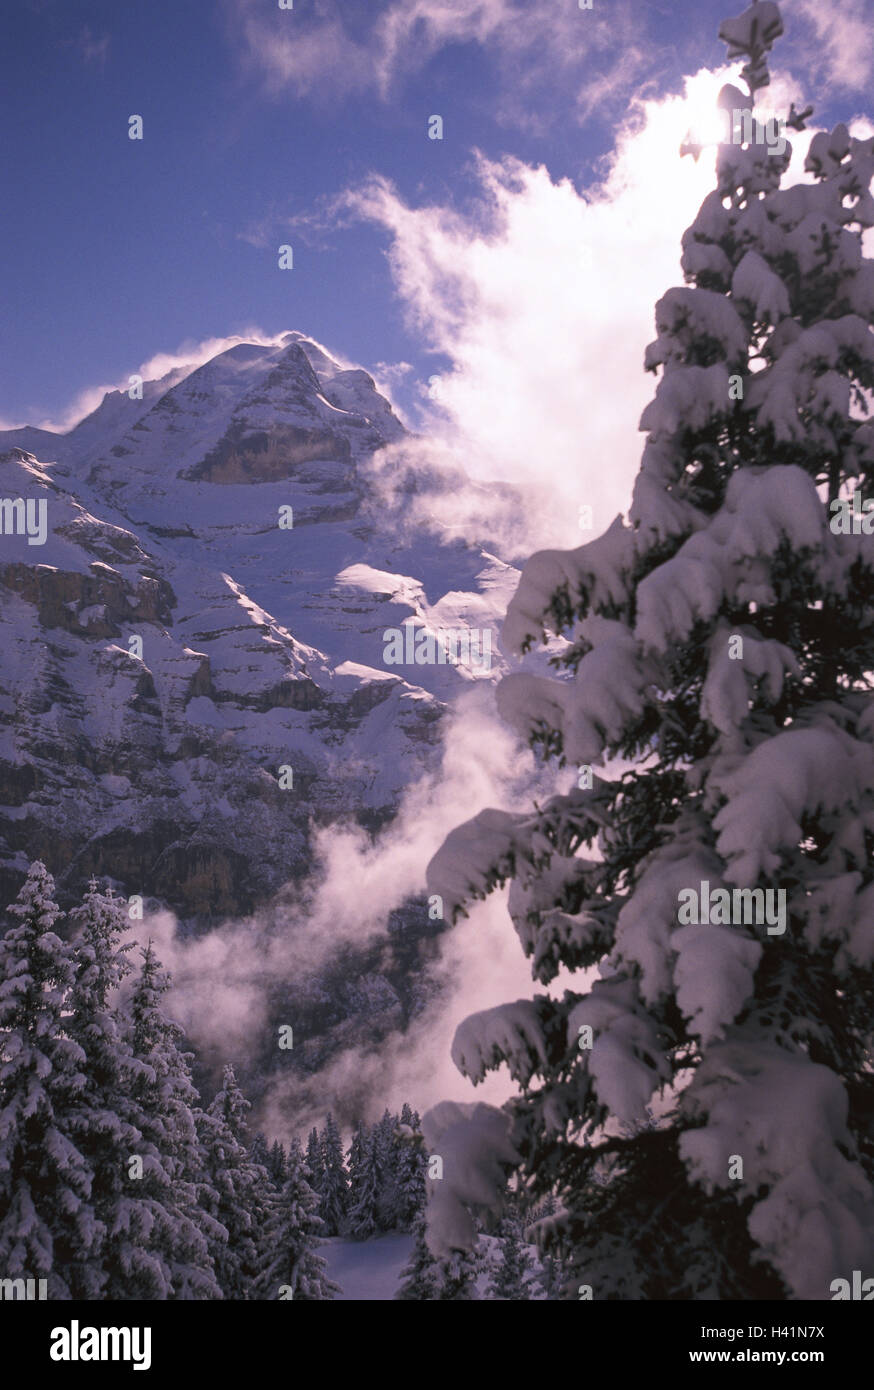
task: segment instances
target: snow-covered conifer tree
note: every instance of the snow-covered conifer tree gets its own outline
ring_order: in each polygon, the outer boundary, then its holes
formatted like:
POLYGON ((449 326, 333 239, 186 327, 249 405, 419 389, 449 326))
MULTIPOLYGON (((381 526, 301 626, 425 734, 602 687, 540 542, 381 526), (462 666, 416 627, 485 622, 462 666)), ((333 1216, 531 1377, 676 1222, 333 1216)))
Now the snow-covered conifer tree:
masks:
POLYGON ((322 1301, 331 1299, 342 1290, 327 1274, 325 1258, 318 1253, 324 1224, 318 1214, 318 1197, 309 1184, 309 1172, 296 1137, 290 1144, 286 1162, 287 1177, 279 1193, 273 1198, 266 1225, 264 1262, 257 1286, 260 1298, 299 1301, 322 1301))
POLYGON ((309 1181, 315 1192, 320 1192, 321 1184, 324 1173, 324 1162, 320 1137, 317 1127, 313 1127, 308 1137, 306 1151, 306 1162, 310 1175, 309 1181))
POLYGON ((552 1193, 548 1193, 531 1213, 523 1229, 525 1239, 537 1247, 539 1255, 538 1265, 535 1271, 535 1277, 547 1300, 561 1299, 567 1284, 567 1278, 561 1260, 556 1252, 560 1239, 562 1223, 560 1218, 556 1224, 557 1204, 552 1193), (554 1242, 554 1232, 557 1224, 559 1239, 554 1242))
POLYGON ((320 1204, 319 1213, 325 1225, 325 1234, 331 1236, 339 1234, 342 1229, 348 1208, 348 1177, 345 1166, 342 1142, 332 1113, 328 1113, 325 1128, 321 1136, 321 1148, 322 1170, 319 1185, 320 1204))
POLYGON ((419 1129, 420 1121, 418 1114, 405 1105, 400 1116, 400 1135, 397 1146, 396 1159, 397 1206, 397 1223, 402 1230, 412 1230, 417 1217, 424 1207, 426 1190, 425 1181, 427 1162, 423 1139, 419 1129))
POLYGON ((268 1176, 265 1169, 253 1163, 249 1155, 246 1115, 251 1106, 239 1088, 232 1064, 224 1067, 222 1089, 217 1093, 207 1110, 197 1117, 206 1179, 201 1189, 200 1200, 208 1214, 226 1230, 228 1239, 214 1242, 211 1251, 219 1284, 226 1299, 247 1300, 255 1297, 254 1288, 262 1258, 259 1246, 264 1232, 269 1201, 268 1176))
POLYGON ((141 1197, 150 1201, 154 1223, 148 1246, 161 1255, 170 1275, 168 1297, 180 1300, 222 1298, 221 1290, 216 1280, 209 1248, 225 1235, 197 1202, 203 1174, 195 1117, 200 1100, 191 1078, 191 1055, 180 1051, 184 1031, 164 1014, 162 1002, 171 984, 150 943, 142 950, 142 964, 127 1011, 133 1061, 131 1094, 138 1107, 137 1123, 142 1134, 143 1175, 138 1182, 141 1197))
POLYGON ((478 1247, 468 1250, 458 1249, 437 1261, 435 1273, 436 1290, 432 1298, 436 1301, 478 1301, 477 1281, 482 1265, 482 1258, 478 1247))
POLYGON ((413 1244, 408 1261, 401 1272, 399 1285, 395 1296, 395 1300, 418 1301, 435 1301, 440 1277, 439 1265, 430 1251, 426 1242, 426 1221, 424 1208, 420 1208, 414 1218, 412 1226, 413 1244))
POLYGON ((278 1186, 282 1186, 286 1177, 286 1153, 283 1145, 279 1140, 275 1140, 269 1151, 268 1161, 264 1164, 273 1180, 278 1186))
POLYGON ((521 1222, 516 1214, 508 1213, 502 1220, 497 1232, 500 1242, 498 1258, 487 1288, 487 1297, 503 1301, 527 1301, 531 1299, 530 1278, 533 1266, 531 1255, 524 1245, 521 1222))
POLYGON ((401 1147, 398 1134, 399 1118, 386 1109, 380 1121, 374 1127, 372 1135, 374 1161, 378 1185, 375 1214, 378 1227, 384 1231, 396 1230, 400 1221, 400 1200, 398 1167, 401 1147))
POLYGON ((155 1226, 169 1219, 152 1194, 145 1190, 140 1172, 147 1159, 159 1166, 155 1153, 148 1154, 141 1126, 142 1112, 133 1091, 134 1064, 130 1042, 116 1008, 117 990, 132 968, 126 957, 130 947, 120 943, 128 922, 120 899, 101 891, 93 878, 82 904, 71 916, 79 929, 73 943, 75 973, 68 999, 67 1033, 83 1048, 85 1081, 76 1118, 77 1143, 93 1172, 93 1200, 99 1238, 93 1249, 71 1264, 69 1275, 74 1297, 84 1299, 166 1299, 174 1292, 171 1271, 159 1250, 151 1245, 155 1226))
POLYGON ((252 1139, 249 1150, 251 1160, 269 1171, 271 1147, 262 1131, 257 1131, 252 1139))
POLYGON ((417 1112, 413 1110, 409 1103, 404 1102, 401 1111, 399 1119, 399 1125, 415 1130, 419 1129, 420 1125, 420 1118, 417 1112))
POLYGON ((428 1244, 426 1210, 423 1206, 415 1215, 412 1226, 413 1244, 408 1260, 401 1273, 395 1299, 407 1301, 473 1301, 478 1299, 476 1283, 484 1261, 477 1243, 470 1249, 451 1249, 443 1256, 435 1256, 428 1244))
POLYGON ((376 1160, 376 1130, 369 1132, 361 1122, 353 1137, 348 1153, 348 1165, 349 1181, 347 1226, 348 1232, 355 1240, 366 1240, 378 1230, 377 1209, 380 1181, 376 1160))
POLYGON ((79 1044, 68 1036, 64 1025, 65 1004, 74 977, 70 949, 53 931, 60 911, 53 899, 54 883, 42 862, 33 863, 10 914, 17 921, 0 940, 0 1270, 4 1278, 45 1279, 48 1299, 70 1299, 74 1293, 69 1276, 71 1265, 94 1249, 98 1234, 91 1202, 92 1172, 75 1139, 85 1056, 79 1044))
MULTIPOLYGON (((829 1298, 831 1280, 874 1265, 871 1021, 874 1004, 874 624, 874 539, 862 511, 874 497, 874 423, 865 418, 874 382, 874 264, 863 256, 862 233, 874 224, 874 140, 838 126, 811 139, 802 180, 780 186, 789 161, 749 118, 783 22, 773 0, 762 0, 720 29, 732 57, 745 57, 744 90, 729 84, 719 96, 722 108, 745 113, 751 140, 719 146, 716 184, 682 242, 686 286, 669 289, 656 307, 656 336, 644 364, 661 378, 640 426, 648 434, 628 516, 579 550, 541 552, 529 561, 504 625, 504 647, 521 653, 551 630, 567 637, 559 678, 514 672, 498 688, 499 709, 525 738, 578 771, 576 784, 526 816, 487 810, 452 833, 431 867, 429 891, 442 893, 447 914, 511 878, 510 913, 537 981, 596 967, 599 977, 555 998, 542 995, 478 1014, 459 1027, 452 1055, 474 1081, 506 1061, 520 1087, 511 1136, 533 1196, 554 1189, 571 1284, 589 1283, 595 1298, 829 1298), (667 1105, 655 1127, 624 1134, 660 1093, 667 1105), (615 1159, 608 1184, 593 1186, 590 1174, 603 1155, 615 1159)), ((791 111, 790 131, 802 131, 805 117, 791 111)))

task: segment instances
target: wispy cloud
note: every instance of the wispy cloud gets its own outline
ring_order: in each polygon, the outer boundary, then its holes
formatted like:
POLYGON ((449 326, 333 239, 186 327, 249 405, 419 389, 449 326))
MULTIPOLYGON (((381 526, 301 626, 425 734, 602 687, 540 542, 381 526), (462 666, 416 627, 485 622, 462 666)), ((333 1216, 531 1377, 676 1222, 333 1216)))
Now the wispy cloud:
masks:
POLYGON ((355 219, 346 193, 321 194, 307 207, 293 211, 274 205, 263 211, 237 234, 237 238, 259 250, 275 243, 278 235, 293 234, 314 249, 326 249, 336 234, 350 226, 355 219))
MULTIPOLYGON (((224 0, 229 40, 243 65, 273 97, 284 93, 328 105, 356 95, 374 94, 385 101, 397 99, 402 88, 452 45, 477 45, 498 80, 489 97, 497 120, 542 133, 555 124, 571 121, 582 125, 594 115, 613 118, 649 82, 663 91, 666 77, 673 82, 706 40, 713 40, 723 11, 709 2, 691 11, 689 25, 664 29, 670 13, 655 5, 632 4, 630 0, 597 1, 591 10, 581 10, 576 0, 370 0, 358 10, 340 0, 313 0, 313 4, 283 11, 260 0, 224 0)), ((853 94, 869 92, 874 71, 870 0, 784 0, 786 36, 776 57, 807 77, 807 97, 815 98, 815 83, 853 94)))
POLYGON ((76 41, 76 47, 86 63, 92 63, 102 68, 106 65, 109 54, 112 37, 107 33, 97 37, 87 25, 81 31, 76 41))
POLYGON ((266 7, 258 0, 225 0, 230 37, 245 67, 260 78, 269 94, 291 92, 295 97, 331 101, 371 91, 386 101, 450 45, 474 44, 482 48, 505 78, 495 114, 500 119, 530 127, 544 124, 544 113, 536 114, 527 98, 537 87, 554 91, 559 78, 574 84, 569 103, 552 101, 550 119, 565 119, 568 111, 583 120, 592 109, 592 104, 642 71, 649 61, 645 44, 636 44, 633 29, 635 9, 624 0, 603 9, 581 10, 574 0, 380 0, 369 4, 364 23, 337 0, 322 0, 307 12, 266 7), (583 83, 584 67, 594 61, 598 66, 595 98, 591 83, 583 83))
POLYGON ((255 325, 241 333, 198 340, 187 340, 171 351, 161 350, 137 366, 132 363, 128 372, 115 381, 82 389, 59 416, 39 420, 15 421, 0 421, 0 430, 14 429, 26 424, 58 433, 68 432, 100 405, 106 393, 129 388, 129 375, 136 373, 145 381, 158 380, 175 373, 177 381, 221 352, 240 343, 277 344, 284 334, 269 335, 255 325))
POLYGON ((137 371, 146 380, 157 380, 172 372, 193 370, 220 353, 241 343, 253 343, 266 346, 278 345, 284 335, 280 333, 271 336, 258 327, 254 326, 240 333, 198 340, 187 339, 173 351, 160 351, 142 363, 137 371))
MULTIPOLYGON (((810 71, 824 81, 846 91, 857 93, 869 93, 874 75, 874 41, 872 37, 872 12, 870 0, 795 0, 796 10, 813 29, 816 42, 803 45, 803 58, 810 71)), ((815 99, 815 92, 809 88, 808 95, 815 99)))
MULTIPOLYGON (((215 1071, 228 1059, 250 1064, 263 1054, 270 1021, 269 992, 277 980, 293 980, 302 985, 341 956, 344 946, 386 942, 388 916, 412 897, 424 893, 427 862, 458 819, 459 805, 498 805, 515 810, 528 805, 533 792, 545 795, 553 788, 550 774, 536 774, 533 757, 498 720, 489 691, 480 686, 464 694, 445 725, 441 768, 409 784, 396 819, 375 841, 356 825, 322 827, 314 834, 312 874, 298 895, 283 895, 283 905, 199 937, 178 936, 173 915, 164 911, 131 928, 132 937, 155 940, 158 954, 173 976, 172 1012, 215 1071)), ((298 1068, 269 1078, 260 1120, 272 1134, 301 1133, 333 1107, 343 1119, 376 1118, 385 1106, 409 1099, 424 1107, 446 1096, 473 1098, 472 1087, 454 1069, 448 1052, 456 1025, 471 1011, 532 990, 530 970, 507 923, 504 902, 497 896, 475 908, 464 927, 441 938, 441 958, 428 969, 432 997, 406 1032, 394 1034, 381 1045, 369 1044, 366 1022, 357 1022, 350 1042, 313 1076, 298 1068)), ((503 1100, 509 1087, 505 1076, 490 1084, 486 1095, 503 1100)), ((295 1047, 306 1046, 306 1036, 295 1028, 295 1047)))

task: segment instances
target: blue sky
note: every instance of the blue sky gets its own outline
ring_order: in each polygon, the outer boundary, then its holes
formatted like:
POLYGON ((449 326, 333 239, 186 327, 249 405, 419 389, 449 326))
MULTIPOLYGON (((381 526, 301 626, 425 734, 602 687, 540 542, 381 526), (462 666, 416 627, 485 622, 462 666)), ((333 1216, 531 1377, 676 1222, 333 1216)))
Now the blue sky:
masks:
MULTIPOLYGON (((7 424, 61 419, 85 388, 120 382, 155 354, 258 327, 268 334, 298 328, 372 370, 380 363, 409 362, 411 371, 392 378, 401 400, 452 356, 385 255, 396 229, 342 198, 380 176, 392 188, 393 209, 431 206, 476 226, 484 188, 472 154, 545 166, 554 185, 566 178, 579 193, 602 174, 632 100, 680 91, 683 75, 725 60, 716 33, 720 19, 744 7, 719 0, 654 3, 594 0, 592 11, 580 11, 576 0, 295 0, 291 12, 269 0, 12 0, 0 21, 5 80, 0 89, 3 205, 0 220, 4 328, 0 350, 0 416, 7 424), (279 271, 276 252, 283 242, 294 246, 294 271, 279 271), (444 140, 428 140, 428 117, 443 115, 444 140), (129 115, 143 116, 144 140, 128 139, 129 115)), ((861 110, 872 63, 862 0, 787 0, 782 10, 789 33, 776 59, 818 89, 818 114, 846 118, 861 110)))

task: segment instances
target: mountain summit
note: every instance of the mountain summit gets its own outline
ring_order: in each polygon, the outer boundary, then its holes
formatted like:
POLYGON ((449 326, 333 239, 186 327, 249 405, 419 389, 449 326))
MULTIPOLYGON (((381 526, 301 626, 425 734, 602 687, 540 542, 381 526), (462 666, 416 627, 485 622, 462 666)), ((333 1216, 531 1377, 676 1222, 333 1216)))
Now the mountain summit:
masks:
POLYGON ((196 368, 143 384, 141 400, 116 390, 65 436, 29 427, 0 434, 0 499, 8 499, 0 542, 0 613, 4 658, 0 689, 0 888, 10 900, 35 856, 47 863, 63 892, 76 893, 94 872, 114 879, 123 892, 166 903, 185 919, 203 924, 249 910, 310 868, 310 827, 347 817, 374 829, 394 816, 403 786, 435 760, 443 703, 467 680, 491 677, 461 664, 387 666, 384 634, 410 620, 418 629, 492 630, 516 572, 474 547, 413 524, 382 496, 376 459, 387 446, 402 444, 407 432, 365 371, 344 368, 302 333, 287 333, 277 345, 239 343, 196 368), (41 510, 47 525, 42 542, 17 521, 41 510))

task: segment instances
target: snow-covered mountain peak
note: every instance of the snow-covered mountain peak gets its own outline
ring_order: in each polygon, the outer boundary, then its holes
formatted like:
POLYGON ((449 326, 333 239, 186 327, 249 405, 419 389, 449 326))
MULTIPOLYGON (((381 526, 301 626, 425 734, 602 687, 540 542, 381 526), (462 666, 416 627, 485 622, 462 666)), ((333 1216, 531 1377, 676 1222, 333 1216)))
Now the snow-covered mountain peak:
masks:
POLYGON ((311 823, 346 816, 380 824, 392 816, 404 786, 438 757, 440 710, 465 682, 498 674, 497 629, 516 572, 455 538, 450 546, 419 526, 399 526, 374 490, 373 454, 403 438, 406 431, 366 371, 340 363, 304 334, 289 333, 273 344, 238 343, 188 371, 179 368, 137 390, 106 393, 98 408, 65 435, 27 428, 0 434, 0 495, 8 499, 10 525, 0 537, 0 633, 5 655, 0 691, 0 882, 12 897, 28 861, 42 856, 65 890, 75 891, 92 872, 111 875, 125 890, 167 901, 183 916, 208 920, 250 908, 308 868, 311 823), (387 635, 410 623, 417 628, 490 631, 492 667, 387 662, 387 635), (281 767, 293 769, 293 787, 279 787, 281 767))

